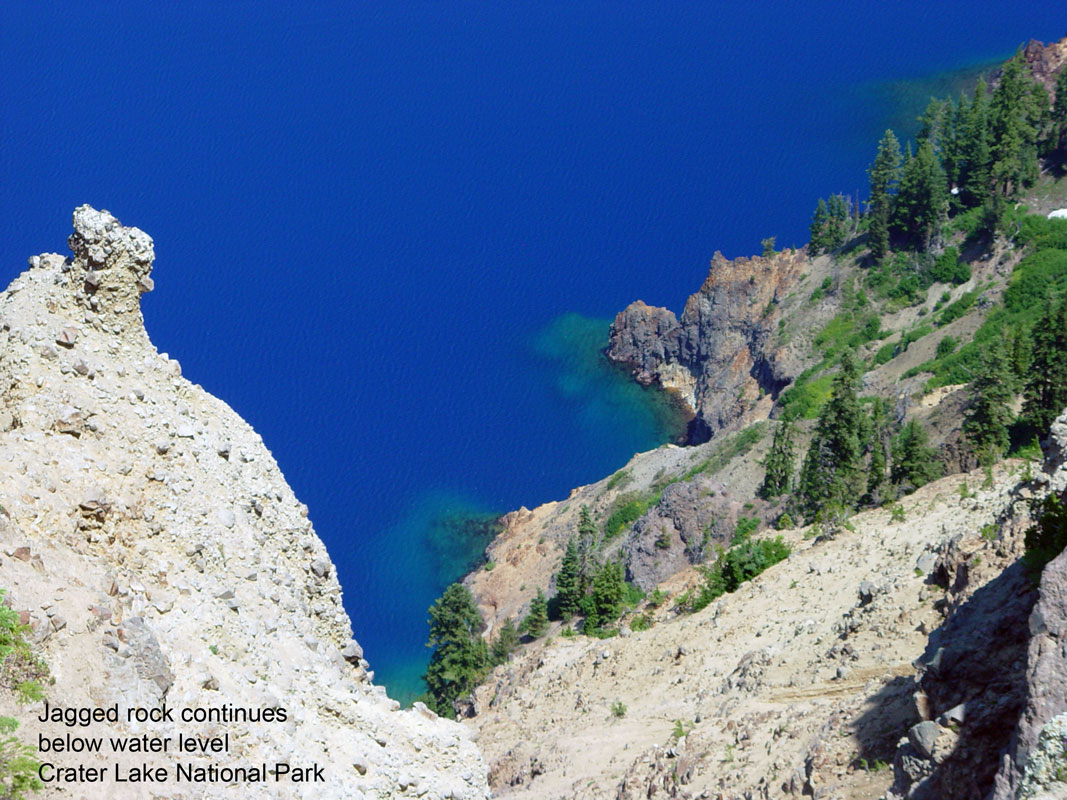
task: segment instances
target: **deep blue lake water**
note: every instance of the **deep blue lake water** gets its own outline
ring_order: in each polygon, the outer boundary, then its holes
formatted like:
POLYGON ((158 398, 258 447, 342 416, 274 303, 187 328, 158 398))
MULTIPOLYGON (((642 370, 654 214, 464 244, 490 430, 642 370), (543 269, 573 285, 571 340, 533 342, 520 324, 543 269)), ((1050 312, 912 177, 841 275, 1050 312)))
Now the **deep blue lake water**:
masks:
POLYGON ((801 245, 817 196, 866 189, 865 168, 886 125, 905 129, 930 96, 1032 37, 1050 41, 1067 29, 1062 3, 947 2, 691 3, 603 2, 534 3, 389 2, 378 4, 261 2, 97 5, 17 0, 0 5, 0 274, 5 285, 35 252, 64 250, 73 207, 87 201, 148 232, 156 239, 156 291, 143 302, 148 328, 156 345, 181 361, 185 375, 228 402, 264 436, 336 561, 357 637, 393 696, 409 699, 425 665, 426 607, 477 555, 492 514, 565 496, 573 486, 599 479, 669 436, 670 415, 595 359, 611 316, 635 298, 677 309, 700 284, 714 250, 733 256, 758 252, 761 238, 801 245))

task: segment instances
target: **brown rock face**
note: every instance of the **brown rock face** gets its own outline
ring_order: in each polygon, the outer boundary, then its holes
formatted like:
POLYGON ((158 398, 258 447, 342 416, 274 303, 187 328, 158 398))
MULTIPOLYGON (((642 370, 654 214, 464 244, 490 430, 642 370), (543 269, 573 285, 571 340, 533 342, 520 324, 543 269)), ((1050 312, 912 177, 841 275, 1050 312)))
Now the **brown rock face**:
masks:
POLYGON ((1032 39, 1023 50, 1023 59, 1029 67, 1034 78, 1044 85, 1052 98, 1058 73, 1067 58, 1067 38, 1057 42, 1047 45, 1032 39))
POLYGON ((808 261, 805 251, 784 252, 769 258, 756 257, 727 260, 717 252, 702 288, 689 298, 679 319, 669 310, 635 302, 617 316, 611 328, 607 355, 615 362, 632 366, 635 379, 646 385, 656 383, 679 392, 697 414, 690 428, 690 442, 699 443, 740 418, 762 390, 773 396, 795 377, 795 364, 781 356, 772 343, 780 315, 776 308, 801 278, 808 261))

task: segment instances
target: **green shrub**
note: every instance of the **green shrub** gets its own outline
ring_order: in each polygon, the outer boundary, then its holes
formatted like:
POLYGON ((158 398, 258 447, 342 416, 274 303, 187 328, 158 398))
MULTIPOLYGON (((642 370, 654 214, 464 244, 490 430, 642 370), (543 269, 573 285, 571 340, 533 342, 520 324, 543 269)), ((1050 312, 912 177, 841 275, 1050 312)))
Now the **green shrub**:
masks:
POLYGON ((709 458, 693 467, 677 480, 688 481, 700 474, 707 472, 718 472, 736 458, 747 454, 765 435, 768 428, 768 422, 758 422, 734 434, 725 438, 709 458))
POLYGON ((902 522, 906 521, 906 515, 903 506, 898 503, 892 506, 890 510, 890 517, 892 522, 902 522))
MULTIPOLYGON (((42 682, 48 675, 48 668, 44 661, 34 654, 25 637, 30 628, 20 623, 18 613, 4 602, 5 590, 0 590, 0 672, 6 685, 14 689, 19 704, 39 701, 44 698, 42 682)), ((39 762, 32 747, 24 744, 14 735, 19 723, 13 718, 0 715, 0 790, 5 798, 23 800, 28 792, 37 792, 44 787, 38 777, 39 762)))
POLYGON ((951 336, 946 336, 940 340, 937 346, 936 355, 938 359, 943 358, 949 355, 955 351, 959 344, 958 340, 951 336))
POLYGON ((959 250, 954 246, 950 246, 939 256, 930 272, 930 276, 934 281, 959 285, 969 280, 971 276, 971 270, 967 264, 959 260, 959 250))
POLYGON ((1032 572, 1039 573, 1047 563, 1060 554, 1067 545, 1067 507, 1056 494, 1051 494, 1041 503, 1039 520, 1025 533, 1026 563, 1032 572))
POLYGON ((606 540, 610 540, 629 527, 648 511, 650 505, 648 499, 632 495, 628 495, 618 499, 614 505, 612 512, 605 523, 604 530, 604 536, 606 540))
POLYGON ((1027 214, 1019 220, 1019 228, 1018 241, 1023 244, 1032 245, 1038 250, 1047 249, 1067 249, 1067 220, 1057 218, 1053 219, 1040 215, 1027 214))
POLYGON ((769 567, 787 558, 790 553, 790 549, 779 536, 771 540, 764 540, 757 542, 747 541, 739 546, 729 550, 720 561, 720 571, 725 591, 730 592, 736 591, 740 584, 753 578, 769 567))
POLYGON ((874 359, 874 365, 877 366, 887 363, 895 357, 897 348, 897 343, 889 343, 882 346, 876 353, 874 359))
POLYGON ((776 529, 780 531, 793 529, 795 525, 794 521, 788 513, 783 513, 776 522, 776 529))
POLYGON ((636 615, 631 621, 630 627, 633 632, 640 632, 646 630, 652 627, 652 617, 646 613, 644 614, 636 615))
POLYGON ((938 326, 944 326, 965 315, 973 305, 978 296, 978 291, 972 291, 964 294, 957 300, 942 310, 937 319, 938 326))
POLYGON ((1023 259, 1013 272, 1010 283, 1004 295, 1004 304, 1009 312, 1015 312, 1041 308, 1050 291, 1062 291, 1067 285, 1067 251, 1050 249, 1039 251, 1023 259))
POLYGON ((743 543, 758 527, 760 523, 759 518, 740 516, 737 522, 732 540, 730 545, 737 545, 743 543))
POLYGON ((820 286, 812 294, 809 298, 811 302, 815 302, 821 299, 832 290, 833 284, 832 277, 827 276, 820 286))
POLYGON ((605 487, 608 492, 628 482, 633 478, 629 470, 623 469, 614 473, 608 481, 605 487))
POLYGON ((785 414, 795 419, 813 419, 817 417, 819 412, 830 396, 834 375, 824 375, 802 382, 803 373, 794 383, 792 387, 782 393, 779 400, 785 414))
POLYGON ((621 718, 625 716, 627 712, 627 706, 621 701, 615 701, 611 707, 611 712, 614 717, 621 718))

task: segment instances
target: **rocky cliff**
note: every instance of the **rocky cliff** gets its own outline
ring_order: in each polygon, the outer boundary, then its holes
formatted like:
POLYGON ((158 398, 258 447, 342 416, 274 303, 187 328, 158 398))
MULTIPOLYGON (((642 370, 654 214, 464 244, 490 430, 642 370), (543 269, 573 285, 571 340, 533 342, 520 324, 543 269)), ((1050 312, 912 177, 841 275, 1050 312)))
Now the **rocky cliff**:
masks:
MULTIPOLYGON (((611 327, 607 356, 615 362, 632 367, 635 379, 646 385, 655 383, 677 392, 696 413, 688 438, 697 444, 743 417, 762 394, 777 395, 806 365, 800 347, 779 342, 779 326, 786 317, 787 302, 800 280, 813 270, 805 251, 785 251, 768 258, 757 257, 728 260, 716 252, 707 277, 699 291, 688 299, 680 318, 667 309, 651 307, 638 300, 619 313, 611 327)), ((824 258, 816 268, 827 272, 831 267, 824 258)))
MULTIPOLYGON (((1064 747, 1064 715, 1067 711, 1067 551, 1051 561, 1042 571, 1036 603, 1021 633, 1027 638, 1022 699, 1023 707, 1006 753, 1001 756, 994 800, 1009 800, 1015 797, 1031 798, 1041 796, 1067 796, 1067 751, 1064 747), (1038 742, 1043 738, 1050 741, 1043 748, 1038 742)), ((1046 446, 1045 473, 1040 477, 1048 490, 1059 495, 1062 501, 1067 501, 1067 413, 1054 423, 1046 446)))
MULTIPOLYGON (((138 297, 152 288, 153 242, 143 231, 122 225, 108 213, 83 206, 74 212, 73 256, 39 255, 0 297, 0 533, 3 543, 0 586, 31 628, 32 641, 51 666, 50 703, 65 707, 286 709, 285 722, 95 724, 76 732, 97 735, 230 736, 228 753, 185 757, 190 764, 205 766, 285 762, 324 767, 324 779, 314 784, 221 782, 122 786, 112 782, 47 785, 45 797, 211 797, 234 796, 379 798, 393 797, 480 798, 487 796, 485 767, 466 730, 419 707, 404 712, 372 680, 341 603, 341 588, 328 553, 260 437, 227 406, 181 376, 180 364, 154 349, 143 326, 138 297)), ((19 717, 26 742, 65 731, 35 720, 40 708, 19 709, 5 693, 0 712, 19 717)), ((52 756, 55 764, 140 763, 173 767, 174 759, 153 755, 110 754, 98 757, 52 756)))

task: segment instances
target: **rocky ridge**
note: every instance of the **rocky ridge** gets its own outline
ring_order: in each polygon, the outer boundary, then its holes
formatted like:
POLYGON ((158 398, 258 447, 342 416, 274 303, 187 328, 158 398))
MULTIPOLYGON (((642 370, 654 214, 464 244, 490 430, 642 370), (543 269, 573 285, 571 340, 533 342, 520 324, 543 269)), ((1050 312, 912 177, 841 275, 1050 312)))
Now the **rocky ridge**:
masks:
MULTIPOLYGON (((181 376, 180 364, 155 350, 144 329, 138 297, 152 288, 153 243, 148 234, 84 205, 75 211, 70 258, 55 253, 39 255, 0 297, 0 525, 4 554, 0 561, 0 586, 26 622, 56 681, 47 691, 52 703, 67 706, 133 706, 287 708, 288 721, 276 724, 92 726, 87 734, 231 735, 230 764, 285 761, 326 766, 326 782, 318 784, 264 784, 258 796, 335 798, 486 798, 485 766, 466 729, 420 707, 405 712, 374 683, 341 602, 341 588, 328 553, 260 437, 225 404, 181 376)), ((49 785, 41 797, 146 797, 145 791, 107 784, 49 785)), ((160 785, 151 790, 152 797, 223 797, 248 795, 244 785, 160 785)), ((33 742, 44 727, 5 694, 0 712, 20 718, 22 739, 33 742)))

